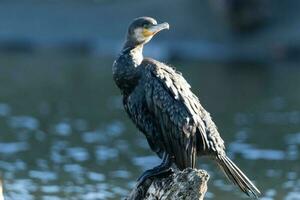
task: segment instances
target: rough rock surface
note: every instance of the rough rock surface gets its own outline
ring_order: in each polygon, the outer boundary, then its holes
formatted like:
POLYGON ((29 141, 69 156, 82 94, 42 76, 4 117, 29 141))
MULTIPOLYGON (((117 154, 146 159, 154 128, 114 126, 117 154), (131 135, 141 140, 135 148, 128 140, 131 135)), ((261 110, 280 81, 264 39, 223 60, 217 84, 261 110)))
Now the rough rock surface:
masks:
POLYGON ((173 174, 169 175, 168 177, 162 178, 157 178, 153 180, 147 180, 144 184, 139 187, 134 188, 126 199, 127 200, 188 200, 203 200, 205 194, 207 190, 207 183, 209 176, 207 172, 203 170, 195 169, 191 169, 189 168, 182 171, 177 171, 173 174))

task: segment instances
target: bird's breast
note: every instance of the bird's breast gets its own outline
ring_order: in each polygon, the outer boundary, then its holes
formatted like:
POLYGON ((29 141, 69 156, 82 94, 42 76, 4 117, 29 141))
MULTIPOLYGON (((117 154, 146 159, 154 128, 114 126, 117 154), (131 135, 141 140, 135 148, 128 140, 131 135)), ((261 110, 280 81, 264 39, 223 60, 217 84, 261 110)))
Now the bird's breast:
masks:
POLYGON ((132 63, 121 58, 121 59, 116 60, 113 65, 113 78, 116 84, 122 92, 124 94, 128 94, 132 92, 137 85, 139 81, 140 77, 138 71, 136 67, 132 65, 132 63))

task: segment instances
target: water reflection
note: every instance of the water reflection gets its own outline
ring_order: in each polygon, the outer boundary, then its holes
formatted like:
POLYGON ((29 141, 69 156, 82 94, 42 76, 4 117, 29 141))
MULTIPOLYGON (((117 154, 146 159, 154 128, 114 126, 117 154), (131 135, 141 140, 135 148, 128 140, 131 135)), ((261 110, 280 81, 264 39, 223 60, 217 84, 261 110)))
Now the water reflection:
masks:
MULTIPOLYGON (((106 63, 95 57, 63 58, 58 56, 57 63, 50 62, 54 57, 35 56, 31 58, 19 56, 0 60, 0 79, 0 91, 7 91, 8 87, 10 92, 0 93, 0 169, 4 184, 4 193, 7 200, 22 199, 26 200, 35 199, 119 199, 127 194, 142 171, 156 165, 161 161, 150 151, 147 142, 128 119, 121 106, 121 97, 111 81, 111 60, 106 63), (5 78, 17 72, 23 77, 15 81, 5 78), (37 77, 30 72, 33 71, 43 75, 37 77), (21 69, 27 65, 26 71, 21 69)), ((300 83, 300 69, 291 74, 284 69, 266 72, 265 69, 256 68, 251 71, 239 69, 234 75, 233 69, 225 66, 203 65, 196 63, 178 63, 178 66, 186 66, 180 69, 191 83, 204 105, 212 114, 227 144, 229 154, 248 176, 256 180, 257 185, 264 191, 263 200, 275 199, 294 200, 300 196, 299 167, 299 155, 300 135, 299 131, 300 115, 300 95, 294 92, 300 83), (243 91, 248 91, 245 96, 243 91)), ((208 170, 211 175, 207 199, 218 199, 222 194, 222 199, 237 199, 244 197, 217 171, 217 167, 201 160, 198 165, 208 170)))
POLYGON ((256 159, 271 160, 284 160, 286 157, 286 155, 284 151, 271 149, 258 149, 253 147, 252 145, 244 143, 232 142, 234 143, 230 143, 229 148, 229 152, 232 156, 233 158, 235 154, 241 154, 245 159, 258 160, 256 159))
POLYGON ((8 116, 9 115, 11 110, 9 106, 10 105, 8 105, 4 103, 0 103, 0 116, 3 117, 8 116))
POLYGON ((12 154, 23 151, 27 150, 29 147, 28 148, 28 143, 24 142, 13 142, 11 143, 0 143, 1 149, 0 148, 0 153, 5 154, 12 154))

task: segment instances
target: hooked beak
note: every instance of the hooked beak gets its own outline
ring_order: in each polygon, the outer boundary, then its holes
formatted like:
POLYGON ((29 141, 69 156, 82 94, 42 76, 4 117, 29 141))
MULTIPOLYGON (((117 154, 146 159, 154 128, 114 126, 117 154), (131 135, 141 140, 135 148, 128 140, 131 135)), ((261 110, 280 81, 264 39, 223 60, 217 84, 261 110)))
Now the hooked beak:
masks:
POLYGON ((165 23, 158 24, 150 27, 148 30, 153 33, 155 34, 156 33, 160 31, 165 29, 169 29, 169 24, 165 22, 165 23))
POLYGON ((145 37, 146 36, 152 36, 161 31, 161 30, 168 29, 169 29, 169 24, 165 22, 166 23, 156 24, 158 25, 153 25, 147 29, 145 29, 143 33, 145 37))

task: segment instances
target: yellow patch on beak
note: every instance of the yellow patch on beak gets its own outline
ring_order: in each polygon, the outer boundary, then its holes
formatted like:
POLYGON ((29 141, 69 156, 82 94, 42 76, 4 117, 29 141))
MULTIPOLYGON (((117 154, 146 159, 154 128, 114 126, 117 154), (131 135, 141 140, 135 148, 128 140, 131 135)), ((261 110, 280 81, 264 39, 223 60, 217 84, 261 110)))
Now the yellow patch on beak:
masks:
POLYGON ((152 32, 145 28, 144 27, 142 33, 144 37, 148 37, 154 35, 155 33, 156 32, 152 32))

